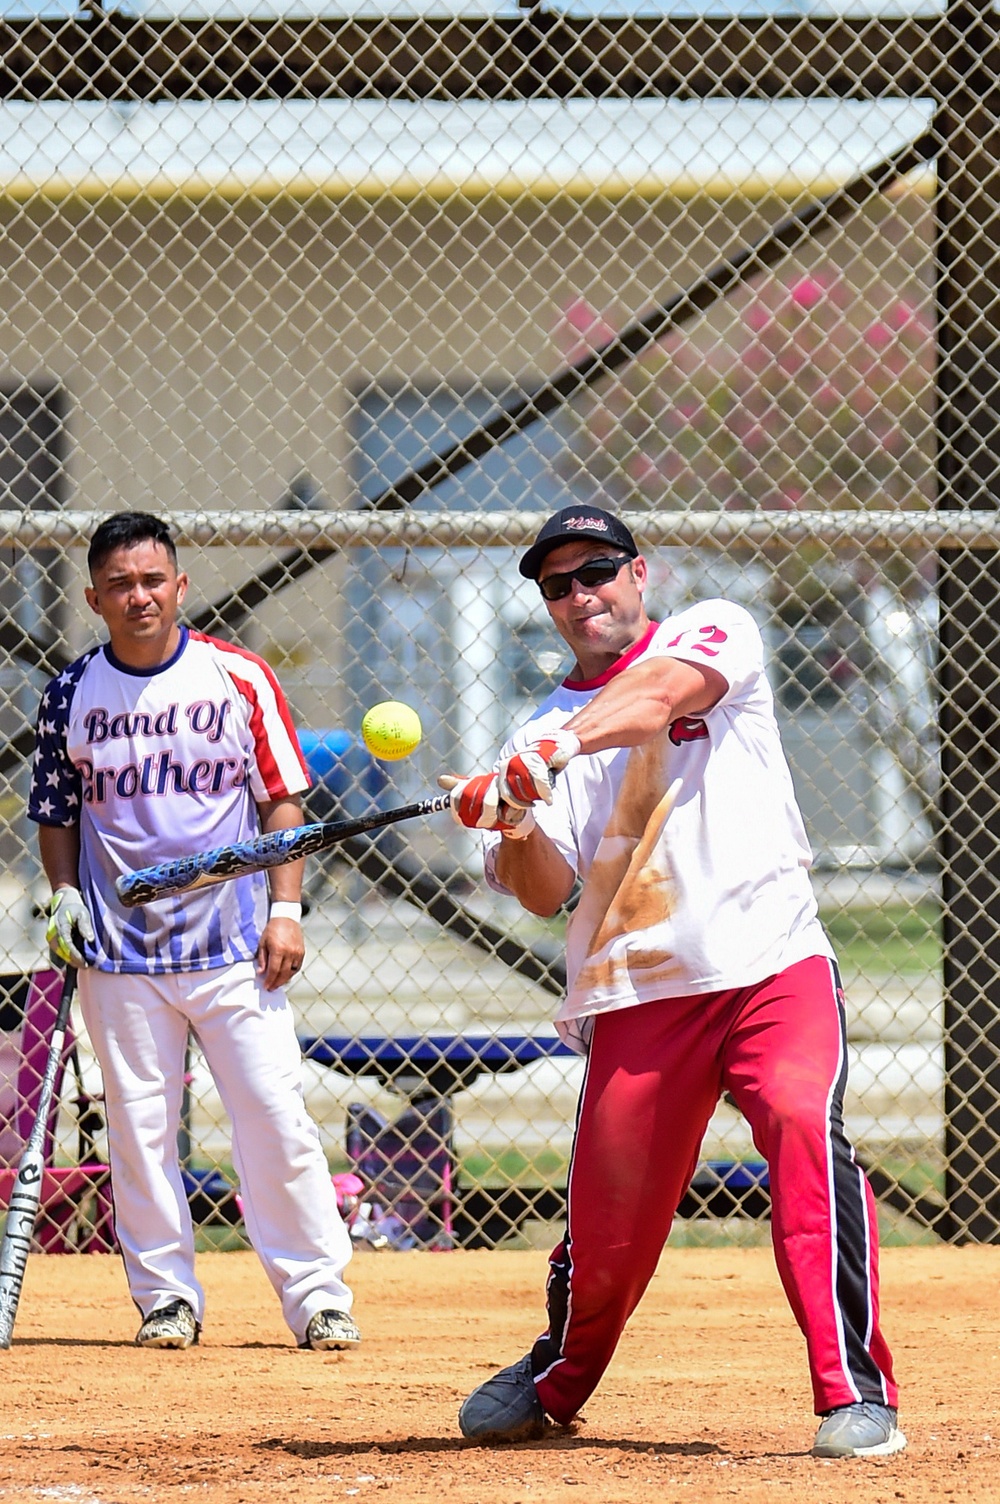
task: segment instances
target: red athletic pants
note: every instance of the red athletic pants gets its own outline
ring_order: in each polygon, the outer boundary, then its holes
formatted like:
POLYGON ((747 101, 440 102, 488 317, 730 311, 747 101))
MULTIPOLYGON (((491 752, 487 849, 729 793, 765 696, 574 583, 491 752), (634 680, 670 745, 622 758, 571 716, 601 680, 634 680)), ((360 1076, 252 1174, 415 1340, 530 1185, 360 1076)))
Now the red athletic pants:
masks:
POLYGON ((566 1238, 551 1256, 547 1296, 549 1327, 532 1351, 532 1367, 541 1404, 555 1421, 568 1423, 595 1389, 655 1268, 679 1202, 694 1173, 704 1132, 722 1092, 729 1091, 750 1124, 755 1145, 769 1164, 773 1243, 779 1275, 806 1344, 817 1413, 860 1400, 897 1405, 890 1353, 879 1328, 876 1218, 872 1194, 843 1131, 842 1106, 846 1075, 846 1036, 842 993, 834 965, 815 956, 751 987, 649 1003, 596 1016, 580 1104, 568 1186, 566 1238))

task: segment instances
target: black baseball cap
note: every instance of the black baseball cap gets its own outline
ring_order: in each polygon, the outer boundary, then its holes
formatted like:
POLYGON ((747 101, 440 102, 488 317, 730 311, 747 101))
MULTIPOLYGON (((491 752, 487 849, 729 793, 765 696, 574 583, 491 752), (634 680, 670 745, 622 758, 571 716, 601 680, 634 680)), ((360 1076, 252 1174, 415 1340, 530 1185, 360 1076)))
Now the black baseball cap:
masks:
POLYGON ((639 550, 629 529, 617 518, 602 509, 590 505, 576 504, 565 507, 548 519, 541 528, 534 542, 518 564, 522 576, 537 581, 543 560, 553 548, 567 541, 582 539, 607 544, 633 558, 638 557, 639 550))

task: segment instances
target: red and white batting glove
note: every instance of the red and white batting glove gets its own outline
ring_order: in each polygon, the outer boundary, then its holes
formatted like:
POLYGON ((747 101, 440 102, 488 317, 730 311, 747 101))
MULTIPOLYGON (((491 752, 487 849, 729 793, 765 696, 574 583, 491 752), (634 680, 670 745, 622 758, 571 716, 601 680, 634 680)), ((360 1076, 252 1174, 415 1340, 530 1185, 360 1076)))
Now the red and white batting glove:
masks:
POLYGON ((499 784, 499 796, 503 802, 513 807, 526 809, 539 800, 548 804, 552 802, 552 776, 562 769, 581 749, 580 740, 574 733, 565 729, 559 729, 540 738, 522 752, 513 754, 499 762, 496 768, 499 784))
POLYGON ((500 830, 503 837, 508 840, 524 840, 536 827, 535 817, 531 809, 522 809, 503 803, 501 807, 501 818, 496 828, 500 830))
POLYGON ((438 779, 438 785, 450 793, 451 814, 457 823, 469 829, 498 830, 508 839, 524 839, 536 825, 530 810, 510 807, 499 798, 497 773, 490 773, 462 779, 450 774, 442 774, 438 779))

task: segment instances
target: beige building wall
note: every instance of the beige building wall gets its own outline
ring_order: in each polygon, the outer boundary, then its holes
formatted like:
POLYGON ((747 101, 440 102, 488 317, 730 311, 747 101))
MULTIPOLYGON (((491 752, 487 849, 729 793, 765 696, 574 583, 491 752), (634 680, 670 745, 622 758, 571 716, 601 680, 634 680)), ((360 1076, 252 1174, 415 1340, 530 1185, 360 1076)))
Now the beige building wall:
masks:
MULTIPOLYGON (((678 289, 784 207, 740 202, 572 198, 470 201, 325 199, 306 200, 99 200, 6 204, 0 258, 4 289, 0 313, 0 382, 58 381, 69 395, 68 501, 81 508, 248 509, 278 505, 297 476, 310 476, 324 505, 356 506, 353 424, 355 398, 370 384, 469 387, 479 382, 516 394, 561 367, 567 347, 560 336, 561 311, 579 297, 620 321, 678 289)), ((336 659, 338 565, 333 562, 292 587, 259 614, 248 640, 308 678, 309 661, 336 659)), ((190 561, 195 607, 267 562, 262 552, 213 549, 190 561)), ((334 686, 325 683, 301 708, 310 718, 338 716, 334 686)), ((91 623, 77 613, 73 636, 83 645, 91 623)))

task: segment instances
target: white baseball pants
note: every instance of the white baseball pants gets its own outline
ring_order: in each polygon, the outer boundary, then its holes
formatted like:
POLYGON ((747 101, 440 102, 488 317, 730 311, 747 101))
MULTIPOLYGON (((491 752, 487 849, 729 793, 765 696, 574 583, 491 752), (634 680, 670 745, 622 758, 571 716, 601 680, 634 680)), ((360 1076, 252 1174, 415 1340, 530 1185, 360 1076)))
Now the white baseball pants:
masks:
POLYGON ((317 1128, 304 1107, 300 1053, 285 992, 264 992, 251 961, 206 971, 150 976, 80 970, 80 1007, 103 1072, 116 1226, 131 1294, 142 1316, 178 1298, 189 1302, 201 1322, 205 1295, 195 1276, 193 1227, 179 1167, 177 1137, 182 1107, 185 1047, 189 1025, 197 1038, 232 1124, 233 1160, 240 1182, 248 1235, 282 1303, 283 1317, 301 1344, 311 1317, 323 1309, 350 1310, 353 1295, 341 1277, 351 1255, 351 1240, 341 1219, 317 1128))

